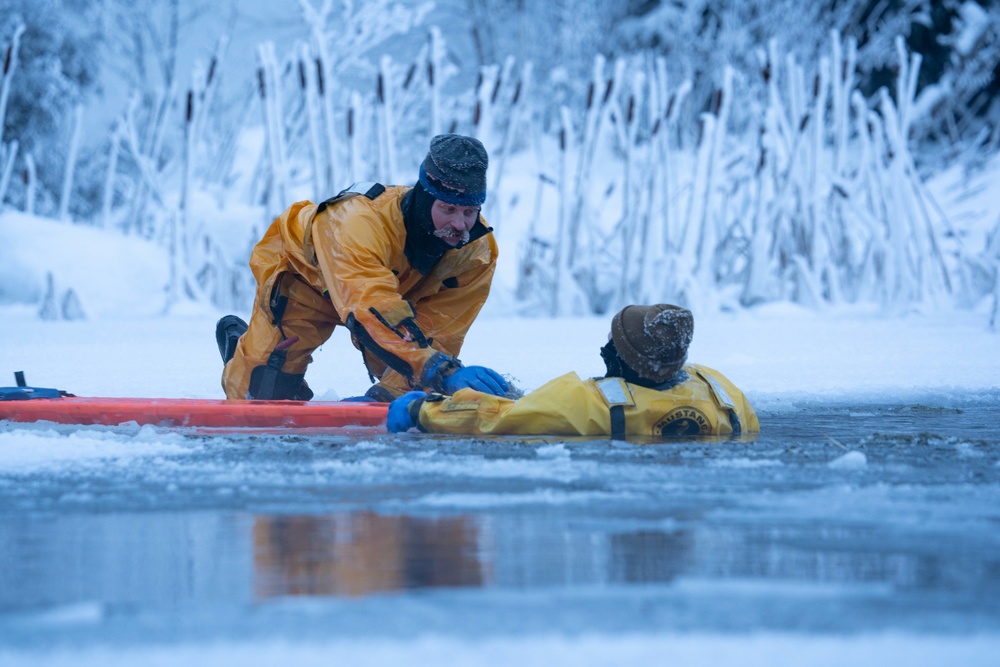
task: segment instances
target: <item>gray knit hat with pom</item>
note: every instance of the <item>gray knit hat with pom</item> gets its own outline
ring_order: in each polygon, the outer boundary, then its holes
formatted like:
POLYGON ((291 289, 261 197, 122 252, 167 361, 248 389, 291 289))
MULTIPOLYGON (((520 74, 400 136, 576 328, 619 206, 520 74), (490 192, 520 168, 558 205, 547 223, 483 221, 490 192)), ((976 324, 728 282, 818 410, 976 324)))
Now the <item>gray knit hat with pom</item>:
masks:
POLYGON ((611 337, 620 358, 631 368, 642 377, 657 383, 667 382, 680 371, 687 359, 687 352, 693 336, 693 314, 688 310, 674 305, 659 304, 648 306, 631 305, 618 312, 612 320, 611 337))

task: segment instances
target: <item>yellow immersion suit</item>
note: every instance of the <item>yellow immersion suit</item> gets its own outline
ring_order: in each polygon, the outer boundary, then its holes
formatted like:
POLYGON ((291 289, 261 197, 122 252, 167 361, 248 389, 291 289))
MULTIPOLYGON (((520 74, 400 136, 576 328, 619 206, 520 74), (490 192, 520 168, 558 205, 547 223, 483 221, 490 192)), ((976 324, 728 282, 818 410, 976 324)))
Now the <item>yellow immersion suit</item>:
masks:
POLYGON ((488 296, 498 253, 496 242, 480 218, 481 236, 463 247, 447 251, 425 276, 412 267, 405 254, 406 230, 400 201, 411 188, 402 186, 384 187, 376 184, 364 194, 353 193, 326 206, 306 201, 295 203, 275 219, 251 254, 250 265, 258 286, 248 330, 240 339, 234 355, 224 368, 222 384, 228 398, 247 398, 254 369, 263 367, 279 343, 298 337, 288 348, 281 371, 289 375, 304 374, 315 350, 328 339, 337 325, 348 326, 372 377, 379 378, 383 391, 394 397, 412 388, 440 390, 444 375, 458 366, 457 359, 468 330, 488 296))
POLYGON ((747 434, 760 432, 756 413, 742 392, 719 372, 705 366, 691 364, 684 366, 686 379, 666 389, 655 389, 625 382, 620 378, 600 378, 584 380, 572 372, 557 378, 515 401, 463 388, 451 396, 438 400, 433 396, 420 400, 418 425, 421 430, 438 433, 469 434, 614 436, 685 436, 747 434))

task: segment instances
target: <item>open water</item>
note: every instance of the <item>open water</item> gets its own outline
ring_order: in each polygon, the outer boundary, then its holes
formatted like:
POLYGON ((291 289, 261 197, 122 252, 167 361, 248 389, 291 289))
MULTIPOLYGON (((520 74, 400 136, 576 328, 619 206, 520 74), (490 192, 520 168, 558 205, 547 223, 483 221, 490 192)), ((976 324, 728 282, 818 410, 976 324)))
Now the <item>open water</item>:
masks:
POLYGON ((152 643, 254 639, 407 638, 427 633, 476 639, 525 636, 543 629, 553 633, 768 632, 848 635, 883 631, 961 636, 1000 632, 1000 400, 948 405, 802 405, 760 414, 763 435, 746 438, 652 443, 559 439, 479 439, 385 434, 373 429, 334 433, 258 434, 171 432, 145 427, 90 428, 0 424, 0 648, 21 652, 100 645, 136 648, 152 643))

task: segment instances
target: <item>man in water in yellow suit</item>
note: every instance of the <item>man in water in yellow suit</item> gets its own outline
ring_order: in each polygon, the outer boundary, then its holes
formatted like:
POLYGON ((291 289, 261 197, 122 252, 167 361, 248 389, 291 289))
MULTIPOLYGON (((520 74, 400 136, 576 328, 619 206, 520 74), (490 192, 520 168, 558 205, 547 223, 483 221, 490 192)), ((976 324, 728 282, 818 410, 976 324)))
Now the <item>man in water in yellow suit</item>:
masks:
POLYGON ((391 403, 386 426, 390 432, 402 432, 414 427, 426 432, 460 434, 610 436, 620 440, 628 436, 678 437, 759 433, 758 416, 742 392, 718 371, 696 364, 686 364, 687 353, 693 334, 693 317, 690 311, 676 306, 663 304, 650 306, 629 305, 613 317, 608 343, 600 350, 608 370, 605 377, 584 380, 572 372, 555 379, 516 401, 465 388, 448 397, 416 391, 404 394, 391 403))

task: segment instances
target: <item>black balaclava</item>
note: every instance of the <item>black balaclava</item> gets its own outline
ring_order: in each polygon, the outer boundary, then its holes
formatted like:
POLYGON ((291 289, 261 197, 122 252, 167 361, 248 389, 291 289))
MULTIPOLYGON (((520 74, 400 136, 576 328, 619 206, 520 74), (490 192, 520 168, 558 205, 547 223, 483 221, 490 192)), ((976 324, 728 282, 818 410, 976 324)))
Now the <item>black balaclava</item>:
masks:
POLYGON ((451 246, 433 234, 435 230, 431 213, 431 207, 435 200, 419 182, 403 197, 401 204, 407 234, 404 249, 404 254, 411 265, 422 275, 428 274, 451 246))
POLYGON ((664 382, 658 382, 644 377, 634 370, 620 357, 613 340, 609 340, 600 350, 600 354, 606 365, 606 377, 619 377, 631 384, 662 390, 679 384, 689 377, 685 371, 680 371, 674 376, 664 382))
POLYGON ((430 208, 436 200, 418 180, 414 187, 404 195, 401 204, 405 227, 407 234, 404 246, 404 254, 411 266, 423 275, 427 275, 447 251, 461 248, 491 232, 493 228, 487 228, 480 217, 470 231, 469 240, 454 247, 434 235, 435 229, 430 208))
POLYGON ((601 356, 605 363, 607 372, 605 377, 619 377, 624 379, 630 383, 648 387, 652 387, 658 384, 643 378, 624 362, 620 357, 613 341, 609 339, 605 346, 600 349, 601 356))

